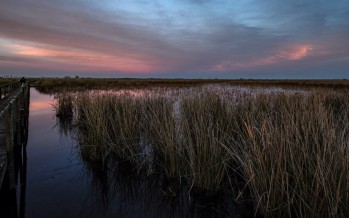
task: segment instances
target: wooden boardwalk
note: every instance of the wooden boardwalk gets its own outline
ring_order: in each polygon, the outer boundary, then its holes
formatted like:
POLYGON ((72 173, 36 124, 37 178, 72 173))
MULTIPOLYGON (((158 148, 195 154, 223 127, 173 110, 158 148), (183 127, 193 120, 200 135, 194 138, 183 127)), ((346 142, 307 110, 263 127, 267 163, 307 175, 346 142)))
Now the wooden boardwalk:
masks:
POLYGON ((4 127, 1 127, 0 132, 0 187, 1 187, 3 179, 4 178, 7 167, 7 153, 6 146, 4 146, 6 142, 6 138, 4 137, 5 131, 6 130, 2 128, 4 127))
POLYGON ((23 146, 26 146, 26 143, 28 131, 29 99, 29 83, 21 84, 20 82, 16 82, 0 86, 0 188, 2 187, 5 176, 7 181, 9 181, 9 188, 15 188, 16 182, 16 174, 14 165, 16 160, 14 154, 15 146, 21 150, 23 146))

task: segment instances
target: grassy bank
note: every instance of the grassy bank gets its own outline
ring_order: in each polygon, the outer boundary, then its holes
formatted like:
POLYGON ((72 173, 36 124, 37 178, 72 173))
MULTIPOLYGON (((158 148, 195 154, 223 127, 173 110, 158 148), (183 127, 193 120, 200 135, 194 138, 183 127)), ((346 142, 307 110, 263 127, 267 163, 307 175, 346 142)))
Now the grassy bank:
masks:
POLYGON ((63 90, 70 91, 83 91, 87 89, 99 89, 104 90, 113 88, 114 89, 135 89, 151 87, 183 87, 200 85, 207 84, 211 84, 212 82, 223 83, 227 80, 212 80, 178 79, 142 79, 120 78, 116 79, 110 78, 38 78, 32 80, 35 82, 31 83, 41 92, 46 93, 57 93, 63 90))
POLYGON ((31 78, 31 85, 36 86, 38 90, 44 93, 57 93, 63 90, 70 91, 79 91, 89 89, 133 89, 152 87, 182 87, 195 86, 209 84, 227 84, 239 86, 270 87, 271 86, 278 87, 293 88, 297 87, 302 88, 325 88, 338 89, 349 88, 349 80, 262 80, 238 79, 234 80, 220 79, 142 79, 120 78, 31 78))
MULTIPOLYGON (((117 156, 119 160, 127 160, 140 171, 164 174, 168 181, 191 183, 193 190, 200 190, 209 195, 234 189, 239 184, 235 198, 237 202, 252 198, 256 212, 266 217, 348 217, 349 193, 349 159, 347 149, 349 142, 349 95, 343 91, 329 92, 319 91, 297 94, 263 94, 224 96, 204 91, 190 95, 174 96, 159 92, 155 95, 146 95, 138 97, 127 94, 118 95, 108 94, 93 95, 84 93, 61 98, 63 103, 57 103, 60 116, 74 112, 74 120, 83 156, 87 159, 104 162, 110 155, 117 156), (74 104, 66 103, 67 99, 74 104)), ((168 194, 176 195, 177 189, 175 185, 168 188, 168 194)))
POLYGON ((0 85, 8 84, 11 83, 16 82, 20 80, 20 78, 4 78, 0 77, 0 85))

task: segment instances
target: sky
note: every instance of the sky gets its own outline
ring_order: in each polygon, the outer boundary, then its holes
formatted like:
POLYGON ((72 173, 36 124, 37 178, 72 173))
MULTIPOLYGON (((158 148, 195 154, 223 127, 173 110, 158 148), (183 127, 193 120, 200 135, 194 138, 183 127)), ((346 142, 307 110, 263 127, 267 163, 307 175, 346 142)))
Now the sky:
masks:
POLYGON ((349 0, 343 0, 230 0, 73 0, 0 0, 0 76, 25 76, 29 77, 44 76, 117 77, 168 78, 241 78, 272 79, 349 79, 349 0))

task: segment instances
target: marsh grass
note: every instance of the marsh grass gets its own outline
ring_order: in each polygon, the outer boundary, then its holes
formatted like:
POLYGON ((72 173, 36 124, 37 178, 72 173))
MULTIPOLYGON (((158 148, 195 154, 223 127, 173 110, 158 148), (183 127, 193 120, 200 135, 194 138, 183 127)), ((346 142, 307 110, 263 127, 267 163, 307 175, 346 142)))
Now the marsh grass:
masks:
POLYGON ((55 96, 55 102, 53 106, 55 110, 55 113, 57 117, 62 117, 62 119, 70 119, 73 115, 74 106, 73 103, 73 95, 70 94, 66 92, 63 92, 55 96))
MULTIPOLYGON (((104 90, 109 89, 136 89, 154 87, 163 87, 161 88, 169 87, 173 88, 194 87, 211 84, 215 84, 219 85, 226 84, 237 86, 258 87, 274 87, 293 88, 298 87, 308 89, 316 88, 345 89, 349 89, 349 80, 264 80, 242 79, 236 79, 232 80, 224 79, 160 79, 150 78, 146 79, 128 78, 31 78, 30 80, 32 85, 36 87, 40 92, 52 94, 55 93, 59 93, 63 90, 70 91, 80 91, 96 89, 104 90)), ((9 78, 0 78, 0 85, 2 81, 6 82, 10 80, 9 78)))
POLYGON ((186 181, 194 188, 212 193, 229 190, 239 182, 243 184, 234 200, 238 201, 252 198, 256 213, 266 217, 348 217, 349 193, 348 155, 349 135, 349 95, 345 92, 336 91, 322 92, 317 91, 298 94, 279 93, 244 96, 225 97, 212 93, 204 92, 175 98, 161 94, 150 96, 136 97, 128 95, 114 95, 106 94, 96 95, 80 94, 73 102, 76 108, 77 120, 76 125, 78 129, 82 148, 88 148, 87 156, 94 160, 103 160, 112 154, 129 161, 139 168, 150 173, 163 173, 168 180, 186 181), (151 147, 147 155, 144 155, 146 146, 151 147))
POLYGON ((212 192, 226 189, 227 182, 228 182, 226 165, 229 159, 228 154, 222 145, 220 144, 229 142, 232 129, 231 126, 231 122, 226 122, 231 119, 230 109, 226 101, 225 101, 215 94, 202 93, 202 94, 192 97, 184 98, 182 104, 182 119, 180 136, 182 136, 182 143, 184 147, 184 158, 187 160, 190 171, 189 175, 191 176, 194 185, 199 188, 208 190, 212 192))
POLYGON ((151 78, 147 79, 125 78, 34 78, 32 83, 37 89, 39 91, 43 93, 58 93, 62 90, 73 91, 95 90, 97 89, 101 90, 114 89, 135 89, 151 87, 189 87, 207 84, 212 84, 212 82, 218 83, 220 84, 225 83, 229 80, 189 79, 153 79, 151 78))
POLYGON ((146 133, 145 137, 153 147, 153 154, 155 165, 160 171, 164 173, 169 180, 176 179, 187 173, 184 171, 186 168, 186 162, 183 158, 183 147, 180 139, 177 133, 178 121, 173 110, 173 104, 170 98, 163 97, 147 98, 144 107, 144 112, 145 122, 142 128, 146 133))
POLYGON ((2 85, 10 83, 16 82, 20 80, 20 78, 5 78, 7 77, 3 78, 5 77, 0 77, 0 85, 2 85))
POLYGON ((136 101, 131 98, 131 96, 113 97, 106 95, 97 95, 93 98, 85 94, 78 97, 76 102, 78 114, 77 121, 77 125, 82 133, 80 135, 80 140, 85 147, 93 146, 89 150, 91 159, 104 161, 107 156, 112 152, 116 154, 121 159, 129 159, 136 163, 140 152, 139 139, 140 141, 139 115, 141 111, 136 101))
POLYGON ((348 187, 349 183, 348 170, 348 156, 347 149, 349 137, 348 124, 348 96, 343 94, 313 93, 307 96, 289 96, 285 95, 269 96, 258 96, 255 100, 251 100, 244 105, 241 116, 244 123, 236 140, 241 148, 238 157, 234 149, 228 149, 230 154, 240 161, 244 175, 256 204, 257 209, 266 217, 348 217, 348 187))

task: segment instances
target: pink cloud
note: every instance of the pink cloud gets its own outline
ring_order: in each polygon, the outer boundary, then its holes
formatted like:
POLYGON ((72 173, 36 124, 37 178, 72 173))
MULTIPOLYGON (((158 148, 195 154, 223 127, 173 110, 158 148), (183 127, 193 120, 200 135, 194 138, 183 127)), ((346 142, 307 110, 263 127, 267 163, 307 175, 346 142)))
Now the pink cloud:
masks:
POLYGON ((295 61, 303 59, 311 55, 313 50, 313 46, 309 44, 299 44, 295 45, 291 45, 278 49, 272 54, 268 56, 249 60, 247 61, 239 61, 229 60, 223 61, 213 66, 212 69, 214 71, 226 71, 238 69, 258 66, 271 65, 280 63, 288 61, 295 61))
POLYGON ((143 56, 139 53, 137 58, 133 55, 122 52, 119 56, 100 53, 100 52, 91 51, 75 49, 49 48, 45 48, 37 46, 22 44, 12 44, 7 46, 13 54, 18 57, 22 57, 36 59, 43 61, 47 61, 54 65, 56 62, 56 66, 62 64, 66 64, 75 67, 70 70, 97 71, 119 71, 135 73, 149 73, 157 70, 156 61, 148 57, 143 56))

